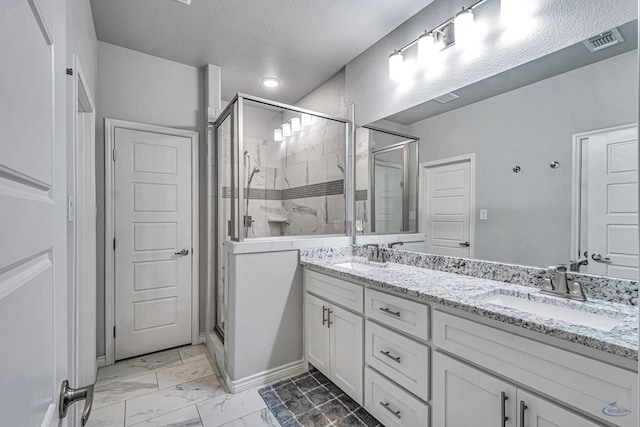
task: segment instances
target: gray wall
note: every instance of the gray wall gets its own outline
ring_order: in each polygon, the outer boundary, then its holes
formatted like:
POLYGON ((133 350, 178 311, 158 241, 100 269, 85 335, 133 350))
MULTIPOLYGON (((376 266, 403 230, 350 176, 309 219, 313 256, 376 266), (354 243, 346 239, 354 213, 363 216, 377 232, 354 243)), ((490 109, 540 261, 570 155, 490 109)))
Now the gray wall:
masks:
POLYGON ((89 0, 67 0, 67 62, 68 66, 72 66, 72 54, 78 55, 89 89, 94 100, 96 103, 97 87, 97 60, 98 50, 96 34, 91 8, 89 0))
MULTIPOLYGON (((204 237, 206 228, 206 217, 204 213, 206 205, 205 154, 206 139, 203 131, 205 114, 204 103, 204 72, 200 69, 105 43, 98 42, 98 61, 99 77, 97 87, 98 102, 96 124, 96 172, 98 187, 97 197, 98 203, 98 270, 97 315, 98 330, 97 341, 97 352, 99 356, 105 354, 104 319, 104 118, 120 119, 200 132, 200 183, 200 228, 204 237)), ((203 237, 200 245, 201 265, 200 295, 200 330, 204 332, 206 276, 203 272, 206 267, 206 241, 203 237)))
POLYGON ((337 74, 300 100, 295 105, 299 107, 342 118, 346 118, 348 113, 348 109, 345 97, 345 71, 343 67, 337 74))
POLYGON ((529 265, 546 266, 569 261, 570 253, 572 134, 637 122, 638 77, 637 51, 633 51, 410 125, 410 133, 421 137, 420 161, 424 162, 472 153, 476 153, 476 258, 529 265), (488 220, 479 220, 478 209, 488 209, 488 220), (553 170, 548 165, 553 161, 560 161, 560 168, 553 170), (511 171, 518 164, 523 170, 517 175, 511 171))

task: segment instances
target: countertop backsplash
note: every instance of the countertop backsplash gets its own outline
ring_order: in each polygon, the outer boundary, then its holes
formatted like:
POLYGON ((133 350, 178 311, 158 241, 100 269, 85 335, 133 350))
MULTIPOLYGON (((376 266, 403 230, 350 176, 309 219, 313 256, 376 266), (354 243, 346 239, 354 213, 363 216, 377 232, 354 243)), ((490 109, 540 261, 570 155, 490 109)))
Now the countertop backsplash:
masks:
MULTIPOLYGON (((542 284, 542 279, 536 276, 542 272, 542 268, 445 256, 391 249, 382 249, 389 262, 486 279, 507 283, 540 288, 542 284)), ((638 281, 614 278, 571 272, 567 272, 568 281, 577 281, 581 283, 587 298, 638 306, 638 281)), ((301 257, 308 258, 315 258, 324 260, 333 259, 337 262, 352 256, 368 257, 368 248, 364 245, 355 245, 346 247, 301 249, 301 257)))

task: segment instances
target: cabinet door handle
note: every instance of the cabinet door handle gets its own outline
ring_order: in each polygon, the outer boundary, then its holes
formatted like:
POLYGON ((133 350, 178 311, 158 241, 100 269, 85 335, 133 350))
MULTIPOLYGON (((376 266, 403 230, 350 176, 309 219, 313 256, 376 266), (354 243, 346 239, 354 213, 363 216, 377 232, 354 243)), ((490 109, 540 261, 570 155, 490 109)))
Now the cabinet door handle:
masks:
POLYGON ((528 407, 526 406, 524 401, 520 401, 520 427, 525 427, 525 412, 528 407))
POLYGON ((386 351, 380 350, 380 353, 393 360, 398 363, 401 363, 401 358, 398 356, 392 356, 389 351, 386 351))
POLYGON ((501 427, 506 427, 506 424, 509 419, 506 415, 506 401, 510 398, 503 392, 505 391, 501 392, 501 427))
POLYGON ((331 315, 333 312, 333 311, 329 309, 331 308, 327 308, 327 314, 328 312, 327 319, 327 325, 329 329, 331 325, 332 324, 334 323, 331 320, 331 315))
POLYGON ((401 414, 400 416, 401 411, 399 410, 395 411, 391 408, 389 403, 384 403, 381 401, 378 403, 385 408, 385 409, 391 413, 396 417, 399 419, 401 419, 401 414))
POLYGON ((327 319, 325 317, 325 312, 328 311, 328 308, 323 305, 322 308, 323 309, 322 316, 322 325, 324 326, 327 321, 327 319))
POLYGON ((395 312, 390 310, 389 308, 385 307, 380 307, 379 310, 397 317, 400 317, 401 315, 401 313, 399 312, 395 312))

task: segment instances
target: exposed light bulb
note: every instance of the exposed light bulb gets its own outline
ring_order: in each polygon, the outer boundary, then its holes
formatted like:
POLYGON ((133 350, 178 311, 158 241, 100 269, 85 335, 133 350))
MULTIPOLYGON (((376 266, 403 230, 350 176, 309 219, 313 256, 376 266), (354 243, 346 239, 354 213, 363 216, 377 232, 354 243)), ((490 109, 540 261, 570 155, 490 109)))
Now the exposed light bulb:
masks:
POLYGON ((403 56, 401 52, 396 51, 388 57, 389 64, 389 77, 391 80, 398 81, 403 77, 404 71, 403 56))
POLYGON ((293 117, 290 121, 292 131, 296 132, 301 130, 301 119, 298 117, 293 117))
POLYGON ((278 129, 274 129, 274 141, 279 142, 283 140, 283 133, 281 128, 276 128, 278 129))
POLYGON ((284 137, 287 137, 291 135, 291 126, 289 123, 285 123, 281 125, 282 132, 284 137))
POLYGON ((427 67, 433 62, 437 53, 435 38, 434 34, 430 32, 422 35, 418 40, 418 64, 423 67, 427 67))
POLYGON ((471 9, 464 9, 459 13, 457 14, 454 20, 455 44, 461 48, 465 48, 474 42, 474 16, 471 9))
POLYGON ((301 115, 301 122, 304 127, 311 125, 311 115, 302 113, 304 114, 301 115))

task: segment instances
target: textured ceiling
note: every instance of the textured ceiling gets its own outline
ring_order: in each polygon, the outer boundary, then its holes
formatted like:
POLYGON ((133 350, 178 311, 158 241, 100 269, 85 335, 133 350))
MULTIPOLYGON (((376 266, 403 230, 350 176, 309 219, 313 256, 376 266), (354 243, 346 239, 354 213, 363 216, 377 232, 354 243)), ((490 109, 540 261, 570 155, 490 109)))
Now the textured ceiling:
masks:
POLYGON ((191 5, 186 6, 173 0, 91 0, 98 40, 198 67, 208 63, 219 65, 222 70, 222 97, 229 101, 237 91, 290 103, 296 102, 335 74, 347 63, 434 0, 321 0, 192 0, 191 5), (275 76, 282 81, 277 89, 267 89, 260 82, 264 76, 275 76))

